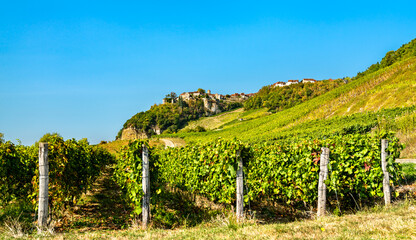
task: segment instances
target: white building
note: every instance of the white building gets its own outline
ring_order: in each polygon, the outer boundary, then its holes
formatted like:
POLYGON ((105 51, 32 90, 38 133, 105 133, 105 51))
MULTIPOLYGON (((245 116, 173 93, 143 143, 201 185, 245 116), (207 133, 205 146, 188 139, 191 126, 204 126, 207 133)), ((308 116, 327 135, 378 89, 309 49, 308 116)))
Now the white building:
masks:
POLYGON ((302 82, 305 83, 314 83, 318 81, 314 79, 313 79, 303 79, 302 82))
POLYGON ((274 87, 281 87, 286 86, 286 83, 284 82, 277 82, 272 85, 274 87))
POLYGON ((285 84, 287 85, 298 84, 299 82, 299 80, 287 80, 289 81, 285 84))

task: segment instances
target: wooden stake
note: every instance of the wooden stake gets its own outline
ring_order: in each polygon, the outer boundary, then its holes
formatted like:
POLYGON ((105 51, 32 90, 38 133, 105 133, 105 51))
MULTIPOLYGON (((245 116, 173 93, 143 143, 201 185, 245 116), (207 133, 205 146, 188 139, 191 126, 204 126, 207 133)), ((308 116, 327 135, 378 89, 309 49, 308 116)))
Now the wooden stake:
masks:
POLYGON ((329 152, 329 148, 323 147, 321 156, 320 161, 320 171, 319 175, 318 194, 318 204, 317 215, 318 217, 323 216, 325 215, 326 207, 326 188, 325 181, 327 178, 328 172, 329 152))
POLYGON ((47 227, 48 209, 48 185, 49 179, 48 172, 49 174, 48 151, 48 143, 41 142, 39 145, 39 196, 38 219, 38 225, 41 230, 47 227))
POLYGON ((243 219, 244 215, 243 210, 244 205, 244 201, 243 194, 244 196, 243 187, 243 161, 241 155, 241 151, 238 151, 237 153, 238 165, 236 181, 236 210, 237 220, 240 221, 243 219))
POLYGON ((143 144, 142 159, 142 188, 144 193, 142 207, 142 219, 143 227, 146 229, 150 219, 150 184, 149 165, 148 148, 144 145, 143 144))
POLYGON ((390 205, 391 201, 391 191, 390 187, 389 174, 387 168, 387 160, 388 154, 386 151, 386 150, 388 147, 388 142, 386 139, 382 139, 381 142, 381 164, 384 177, 383 178, 383 189, 385 204, 386 206, 390 205))

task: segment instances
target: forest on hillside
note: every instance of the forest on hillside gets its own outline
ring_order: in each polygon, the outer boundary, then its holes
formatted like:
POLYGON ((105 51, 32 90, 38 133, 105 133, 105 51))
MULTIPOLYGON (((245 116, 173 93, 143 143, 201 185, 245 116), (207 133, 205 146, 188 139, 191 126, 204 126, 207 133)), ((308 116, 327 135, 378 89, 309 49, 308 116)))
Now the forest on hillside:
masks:
POLYGON ((260 89, 253 97, 247 100, 244 104, 244 108, 247 110, 253 109, 266 108, 271 112, 275 112, 292 107, 303 102, 327 92, 339 86, 345 82, 340 79, 335 80, 330 80, 318 81, 314 83, 300 83, 282 87, 275 87, 271 85, 265 86, 260 89))
MULTIPOLYGON (((132 127, 145 133, 149 136, 156 134, 152 129, 156 127, 165 133, 175 133, 186 125, 189 121, 197 119, 203 116, 211 115, 212 113, 205 108, 203 99, 206 95, 202 95, 186 101, 179 97, 176 101, 172 101, 172 98, 176 97, 176 94, 172 93, 165 96, 166 103, 153 105, 150 109, 144 112, 140 112, 136 114, 124 123, 123 128, 118 132, 117 139, 121 137, 123 129, 132 127)), ((237 108, 242 107, 242 103, 238 102, 219 100, 216 103, 221 112, 231 110, 237 108)), ((199 131, 203 131, 203 129, 199 129, 199 131)), ((206 94, 204 90, 204 94, 206 94)))

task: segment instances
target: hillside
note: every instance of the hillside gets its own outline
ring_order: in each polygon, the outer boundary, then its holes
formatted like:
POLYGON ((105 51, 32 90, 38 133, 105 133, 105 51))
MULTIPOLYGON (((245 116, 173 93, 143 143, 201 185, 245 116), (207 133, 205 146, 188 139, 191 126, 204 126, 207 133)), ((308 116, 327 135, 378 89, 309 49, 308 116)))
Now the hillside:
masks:
POLYGON ((238 109, 219 114, 215 116, 208 117, 204 117, 198 120, 190 121, 187 126, 183 129, 178 132, 188 132, 189 130, 197 128, 198 126, 202 127, 207 130, 221 129, 222 127, 226 127, 227 124, 231 124, 238 121, 250 120, 253 119, 266 116, 272 114, 265 109, 246 111, 242 108, 238 108, 238 109))
MULTIPOLYGON (((284 82, 278 82, 271 85, 265 86, 255 94, 236 93, 231 95, 211 94, 209 89, 206 93, 203 89, 193 92, 187 92, 183 93, 178 96, 173 92, 167 95, 163 100, 163 104, 157 105, 153 105, 148 111, 140 112, 136 114, 126 121, 116 138, 121 140, 142 139, 149 138, 155 135, 176 133, 179 132, 203 132, 217 128, 226 123, 233 122, 236 118, 240 121, 256 118, 270 114, 270 113, 250 115, 252 111, 245 112, 238 114, 241 110, 230 112, 232 110, 244 106, 244 110, 256 110, 267 106, 267 112, 275 112, 287 109, 314 98, 332 90, 342 85, 348 81, 339 79, 335 80, 325 80, 319 81, 312 79, 305 79, 301 82, 294 80, 289 80, 287 84, 284 82), (209 118, 209 116, 217 115, 224 112, 228 112, 219 117, 209 118), (201 123, 195 124, 192 122, 199 119, 203 120, 201 123)), ((266 112, 263 109, 259 112, 266 112)))
MULTIPOLYGON (((245 141, 254 142, 269 140, 284 139, 298 137, 300 133, 311 138, 320 137, 326 137, 345 133, 366 132, 373 130, 378 126, 391 130, 401 130, 406 132, 406 142, 412 142, 415 138, 413 118, 415 110, 416 98, 415 94, 416 90, 416 39, 395 51, 387 53, 381 62, 371 66, 367 70, 353 78, 348 83, 307 101, 276 113, 253 119, 247 119, 237 120, 246 112, 240 112, 236 119, 230 120, 224 117, 223 121, 215 125, 216 130, 203 133, 180 133, 171 136, 184 138, 188 142, 204 142, 220 137, 229 139, 236 137, 245 141), (395 125, 396 118, 407 119, 410 123, 400 127, 395 125)), ((264 113, 266 109, 249 110, 250 114, 264 113)), ((204 125, 203 121, 191 123, 195 125, 204 125)), ((209 122, 207 117, 204 122, 209 122)))
POLYGON ((323 94, 329 91, 338 87, 344 83, 348 82, 348 79, 327 80, 317 81, 313 79, 309 79, 316 82, 303 82, 298 83, 298 80, 288 80, 295 82, 295 84, 285 85, 281 87, 277 87, 276 85, 271 85, 265 86, 258 91, 253 97, 249 99, 244 103, 244 107, 246 110, 263 108, 263 107, 267 108, 269 112, 275 112, 283 110, 289 108, 313 98, 323 94))
POLYGON ((239 94, 237 93, 230 95, 211 94, 210 90, 198 89, 198 91, 192 92, 185 92, 178 96, 174 93, 168 94, 163 100, 163 104, 155 104, 147 111, 137 113, 125 122, 122 129, 118 133, 116 139, 125 140, 149 138, 153 135, 158 135, 163 132, 168 133, 174 133, 185 126, 191 120, 199 119, 204 116, 209 116, 234 109, 242 106, 242 102, 251 96, 243 93, 239 94))

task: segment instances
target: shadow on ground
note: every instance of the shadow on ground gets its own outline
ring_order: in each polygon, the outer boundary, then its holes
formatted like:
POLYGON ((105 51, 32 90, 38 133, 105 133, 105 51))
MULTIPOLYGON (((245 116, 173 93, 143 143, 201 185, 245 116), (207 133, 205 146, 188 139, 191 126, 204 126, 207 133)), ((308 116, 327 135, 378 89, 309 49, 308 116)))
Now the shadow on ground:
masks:
POLYGON ((78 202, 77 205, 67 212, 57 225, 56 229, 59 231, 64 231, 70 228, 73 229, 78 229, 82 231, 113 229, 113 230, 125 228, 129 225, 130 218, 129 214, 131 210, 123 200, 119 186, 111 178, 113 170, 111 167, 106 167, 101 176, 96 181, 91 190, 84 194, 78 202))

